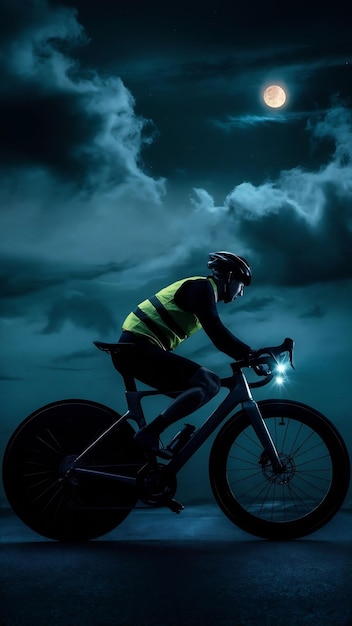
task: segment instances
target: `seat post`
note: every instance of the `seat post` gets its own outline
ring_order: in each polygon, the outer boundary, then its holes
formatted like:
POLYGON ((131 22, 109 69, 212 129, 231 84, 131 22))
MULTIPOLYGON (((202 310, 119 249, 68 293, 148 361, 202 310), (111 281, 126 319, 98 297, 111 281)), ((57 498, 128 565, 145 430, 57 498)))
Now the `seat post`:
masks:
POLYGON ((134 377, 131 375, 122 375, 124 381, 125 387, 127 392, 132 391, 130 392, 135 392, 138 390, 137 389, 134 377))

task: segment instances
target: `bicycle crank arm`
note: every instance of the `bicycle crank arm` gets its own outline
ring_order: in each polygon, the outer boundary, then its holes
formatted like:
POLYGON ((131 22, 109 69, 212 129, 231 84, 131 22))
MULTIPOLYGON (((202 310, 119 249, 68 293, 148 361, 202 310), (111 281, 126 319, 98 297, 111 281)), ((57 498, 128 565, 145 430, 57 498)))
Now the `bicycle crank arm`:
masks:
POLYGON ((268 455, 272 464, 272 466, 275 472, 279 473, 283 470, 283 466, 280 460, 278 453, 268 429, 264 420, 262 417, 257 404, 254 400, 248 400, 243 402, 242 406, 250 421, 256 434, 262 445, 265 451, 268 455))

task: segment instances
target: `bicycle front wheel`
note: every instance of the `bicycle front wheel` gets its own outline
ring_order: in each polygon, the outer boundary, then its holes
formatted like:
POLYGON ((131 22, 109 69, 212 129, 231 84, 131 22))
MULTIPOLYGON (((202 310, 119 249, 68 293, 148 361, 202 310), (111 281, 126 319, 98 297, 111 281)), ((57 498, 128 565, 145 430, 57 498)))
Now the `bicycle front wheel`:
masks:
POLYGON ((272 539, 290 539, 300 537, 316 531, 329 521, 341 507, 348 489, 350 476, 350 467, 347 449, 336 428, 325 416, 308 406, 293 401, 267 400, 257 403, 279 454, 284 469, 279 473, 275 472, 268 456, 262 447, 244 411, 235 414, 220 430, 212 447, 209 464, 210 482, 215 499, 227 517, 242 529, 257 536, 272 539))
MULTIPOLYGON (((121 416, 102 404, 83 400, 64 400, 44 406, 33 413, 20 424, 12 436, 5 451, 3 463, 3 483, 8 500, 13 510, 24 523, 39 534, 54 539, 68 541, 88 540, 107 533, 123 521, 136 504, 137 494, 135 485, 107 479, 95 474, 80 474, 67 478, 69 467, 80 454, 121 416)), ((114 472, 133 477, 144 463, 144 456, 133 440, 134 431, 130 424, 125 421, 105 437, 85 455, 79 467, 98 471, 114 472)))

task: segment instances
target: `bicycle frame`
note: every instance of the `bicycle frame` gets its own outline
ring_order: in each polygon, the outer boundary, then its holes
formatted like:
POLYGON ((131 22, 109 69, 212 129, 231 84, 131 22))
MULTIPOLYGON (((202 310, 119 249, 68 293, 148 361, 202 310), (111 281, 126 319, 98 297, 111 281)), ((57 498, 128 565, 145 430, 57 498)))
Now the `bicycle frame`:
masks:
MULTIPOLYGON (((167 462, 167 468, 176 475, 193 455, 216 429, 229 415, 237 406, 241 404, 258 438, 271 461, 274 471, 278 472, 283 468, 278 453, 258 407, 252 396, 250 385, 242 371, 232 373, 232 377, 221 380, 221 386, 229 388, 229 392, 220 404, 195 432, 179 451, 167 462)), ((101 440, 107 436, 123 422, 128 419, 135 421, 140 429, 146 424, 143 410, 141 404, 142 398, 154 395, 166 395, 158 391, 130 391, 126 390, 126 399, 128 410, 83 451, 75 460, 71 468, 76 473, 94 475, 132 484, 136 484, 136 478, 104 471, 90 469, 86 467, 79 467, 80 462, 101 440)))

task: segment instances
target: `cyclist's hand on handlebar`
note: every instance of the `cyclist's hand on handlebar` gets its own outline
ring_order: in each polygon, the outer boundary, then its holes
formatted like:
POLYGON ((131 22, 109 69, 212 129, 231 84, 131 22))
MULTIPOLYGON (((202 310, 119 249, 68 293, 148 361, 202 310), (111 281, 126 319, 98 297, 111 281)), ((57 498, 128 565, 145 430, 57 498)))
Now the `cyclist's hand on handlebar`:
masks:
POLYGON ((248 365, 252 366, 255 365, 259 365, 258 361, 259 361, 262 354, 261 350, 251 350, 248 355, 247 359, 248 365))
POLYGON ((258 361, 261 355, 261 351, 259 350, 250 350, 250 352, 249 352, 246 360, 249 366, 255 371, 257 375, 262 376, 266 376, 270 373, 267 366, 267 363, 263 362, 262 363, 258 363, 258 361))
MULTIPOLYGON (((237 363, 232 363, 231 366, 234 372, 237 372, 244 367, 250 367, 259 376, 265 377, 266 382, 267 381, 271 380, 276 367, 282 365, 281 357, 288 359, 291 366, 294 370, 293 359, 293 355, 294 341, 290 338, 286 338, 280 345, 265 347, 255 350, 248 347, 248 350, 240 356, 235 357, 237 363)), ((266 384, 265 382, 260 384, 266 384)))
POLYGON ((257 375, 262 376, 266 376, 271 372, 268 370, 268 366, 267 363, 258 363, 259 357, 261 356, 259 350, 252 350, 249 355, 248 364, 250 365, 257 375))
POLYGON ((290 338, 286 338, 279 346, 263 347, 256 351, 252 350, 250 353, 250 357, 248 363, 258 375, 268 375, 271 371, 278 363, 280 358, 286 354, 288 357, 290 365, 294 370, 293 359, 293 355, 294 341, 290 338))

